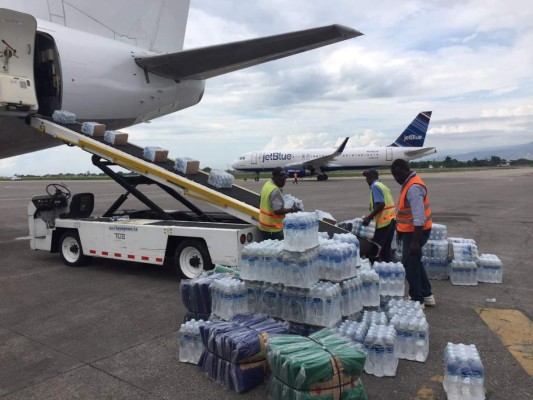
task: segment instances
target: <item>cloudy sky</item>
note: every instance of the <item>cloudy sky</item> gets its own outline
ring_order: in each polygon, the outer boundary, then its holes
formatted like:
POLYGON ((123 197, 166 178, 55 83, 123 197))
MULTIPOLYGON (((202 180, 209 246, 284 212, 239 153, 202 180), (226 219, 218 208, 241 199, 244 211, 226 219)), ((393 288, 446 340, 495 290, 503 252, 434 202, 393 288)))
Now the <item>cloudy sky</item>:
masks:
MULTIPOLYGON (((333 147, 349 135, 348 147, 389 145, 420 111, 434 111, 425 145, 435 146, 440 156, 533 142, 533 8, 528 0, 405 0, 313 0, 267 1, 191 0, 185 43, 185 49, 247 39, 336 23, 348 26, 364 33, 361 37, 208 80, 204 98, 197 106, 127 129, 131 141, 143 146, 154 145, 169 149, 171 156, 188 156, 200 160, 202 166, 225 168, 242 153, 253 150, 333 147)), ((0 161, 0 175, 93 171, 89 156, 77 149, 63 147, 0 161)))

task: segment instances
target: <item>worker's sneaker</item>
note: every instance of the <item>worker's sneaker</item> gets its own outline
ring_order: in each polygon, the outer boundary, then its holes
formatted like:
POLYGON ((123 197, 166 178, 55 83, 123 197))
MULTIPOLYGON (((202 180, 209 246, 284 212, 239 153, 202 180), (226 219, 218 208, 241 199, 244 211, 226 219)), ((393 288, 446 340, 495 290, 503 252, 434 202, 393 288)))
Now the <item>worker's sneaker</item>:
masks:
POLYGON ((429 306, 435 306, 436 304, 436 303, 435 299, 433 295, 431 295, 427 297, 424 297, 424 305, 429 306))

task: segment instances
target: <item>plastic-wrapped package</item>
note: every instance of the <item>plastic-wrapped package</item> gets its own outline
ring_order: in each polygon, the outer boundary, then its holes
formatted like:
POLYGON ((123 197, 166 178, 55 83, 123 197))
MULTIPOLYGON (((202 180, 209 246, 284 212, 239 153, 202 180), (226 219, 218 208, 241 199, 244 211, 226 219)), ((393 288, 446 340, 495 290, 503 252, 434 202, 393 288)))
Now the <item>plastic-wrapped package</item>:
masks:
POLYGON ((164 162, 167 160, 168 154, 168 150, 155 146, 149 146, 144 149, 143 153, 143 157, 147 160, 154 162, 164 162))
POLYGON ((211 321, 198 320, 198 321, 193 319, 182 324, 179 333, 179 342, 180 346, 179 353, 179 361, 197 365, 205 348, 200 335, 200 327, 211 323, 211 321))
POLYGON ((503 275, 503 263, 496 255, 492 254, 480 254, 482 255, 476 258, 476 263, 478 267, 477 274, 478 282, 491 283, 502 283, 503 275))
POLYGON ((210 171, 208 178, 207 183, 217 188, 231 188, 234 181, 234 176, 222 170, 214 169, 210 171))
POLYGON ((199 161, 193 159, 188 157, 181 157, 175 159, 175 170, 184 174, 197 174, 199 169, 199 161))
POLYGON ((291 208, 294 204, 300 211, 304 211, 304 206, 303 201, 299 199, 290 194, 284 194, 283 197, 284 203, 284 207, 287 208, 291 208))
POLYGON ((67 111, 61 110, 55 110, 53 113, 52 118, 54 122, 57 122, 63 124, 75 124, 76 120, 76 115, 73 113, 67 111))
POLYGON ((128 135, 129 134, 116 131, 106 131, 104 135, 104 141, 109 144, 114 145, 123 145, 127 144, 128 140, 128 135))
POLYGON ((106 125, 95 122, 83 122, 81 128, 81 133, 82 133, 88 136, 104 136, 106 129, 106 125))
POLYGON ((229 275, 220 273, 218 274, 210 274, 212 275, 203 274, 196 278, 181 281, 180 286, 181 297, 184 305, 187 310, 192 313, 207 314, 211 314, 212 310, 212 302, 210 290, 211 283, 216 280, 223 279, 229 275))
POLYGON ((329 329, 324 329, 306 337, 291 335, 279 335, 270 337, 267 341, 267 359, 272 372, 268 387, 271 399, 296 400, 321 400, 332 399, 353 400, 366 399, 366 395, 360 379, 364 366, 366 356, 346 339, 339 336, 329 329))
POLYGON ((229 322, 216 322, 200 327, 200 332, 205 348, 200 360, 199 365, 203 372, 210 378, 239 393, 246 391, 260 385, 263 381, 266 373, 267 363, 265 356, 265 342, 268 336, 274 334, 286 334, 288 330, 287 325, 263 316, 236 316, 229 322))
POLYGON ((357 236, 365 238, 372 239, 373 238, 375 233, 376 225, 375 221, 373 219, 367 226, 363 225, 363 218, 355 218, 353 221, 352 233, 357 236))

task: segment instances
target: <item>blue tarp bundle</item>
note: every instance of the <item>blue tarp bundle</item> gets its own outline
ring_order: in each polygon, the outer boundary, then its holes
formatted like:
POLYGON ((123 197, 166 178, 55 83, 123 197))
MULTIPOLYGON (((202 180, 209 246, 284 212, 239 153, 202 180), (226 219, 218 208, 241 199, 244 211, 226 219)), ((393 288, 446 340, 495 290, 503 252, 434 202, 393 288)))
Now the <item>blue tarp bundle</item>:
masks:
MULTIPOLYGON (((188 280, 182 280, 180 285, 182 301, 187 310, 191 313, 208 315, 212 313, 211 304, 211 296, 209 288, 212 282, 227 276, 227 274, 221 273, 217 273, 209 275, 202 275, 196 278, 188 280)), ((196 319, 201 319, 199 318, 192 317, 196 319)))
POLYGON ((264 380, 267 366, 265 355, 265 342, 268 335, 275 334, 287 334, 287 325, 263 316, 245 316, 237 315, 229 322, 215 322, 199 329, 206 349, 200 360, 199 365, 204 373, 210 378, 239 393, 249 390, 261 384, 264 380))

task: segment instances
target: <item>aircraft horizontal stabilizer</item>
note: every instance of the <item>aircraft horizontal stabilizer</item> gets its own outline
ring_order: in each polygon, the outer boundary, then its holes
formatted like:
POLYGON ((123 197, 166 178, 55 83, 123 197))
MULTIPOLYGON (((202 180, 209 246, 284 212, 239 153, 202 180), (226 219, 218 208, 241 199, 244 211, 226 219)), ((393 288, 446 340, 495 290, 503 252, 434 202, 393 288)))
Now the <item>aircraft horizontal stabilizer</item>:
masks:
POLYGON ((150 57, 136 58, 137 64, 147 71, 170 79, 181 80, 189 79, 194 80, 203 80, 241 69, 292 55, 362 35, 359 31, 340 25, 331 25, 322 27, 248 40, 212 46, 150 57))
POLYGON ((409 157, 422 157, 423 155, 427 155, 431 154, 436 153, 436 151, 435 147, 424 147, 426 148, 416 149, 418 150, 405 151, 404 154, 409 157))

